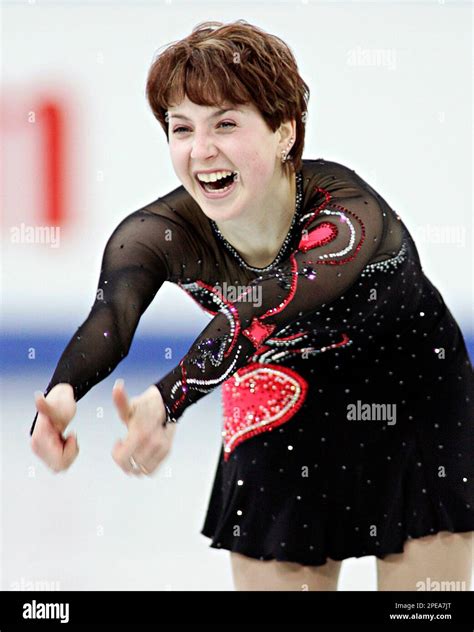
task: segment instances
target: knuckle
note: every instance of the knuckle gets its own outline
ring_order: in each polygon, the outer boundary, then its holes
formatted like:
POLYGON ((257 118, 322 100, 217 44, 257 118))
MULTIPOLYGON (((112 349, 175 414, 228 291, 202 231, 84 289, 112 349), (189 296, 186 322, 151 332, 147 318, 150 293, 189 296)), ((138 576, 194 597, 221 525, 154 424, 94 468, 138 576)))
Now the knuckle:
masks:
POLYGON ((149 442, 149 446, 152 450, 156 451, 162 448, 163 444, 162 440, 154 435, 154 436, 151 437, 149 442))

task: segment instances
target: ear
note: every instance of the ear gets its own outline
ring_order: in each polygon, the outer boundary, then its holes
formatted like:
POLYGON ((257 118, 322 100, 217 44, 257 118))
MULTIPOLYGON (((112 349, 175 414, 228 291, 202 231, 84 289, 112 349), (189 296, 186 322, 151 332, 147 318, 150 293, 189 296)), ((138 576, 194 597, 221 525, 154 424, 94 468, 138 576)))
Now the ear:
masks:
POLYGON ((289 154, 296 140, 296 123, 295 119, 291 119, 287 121, 282 123, 281 124, 278 130, 279 137, 279 141, 277 149, 279 159, 281 156, 281 152, 284 151, 289 154))

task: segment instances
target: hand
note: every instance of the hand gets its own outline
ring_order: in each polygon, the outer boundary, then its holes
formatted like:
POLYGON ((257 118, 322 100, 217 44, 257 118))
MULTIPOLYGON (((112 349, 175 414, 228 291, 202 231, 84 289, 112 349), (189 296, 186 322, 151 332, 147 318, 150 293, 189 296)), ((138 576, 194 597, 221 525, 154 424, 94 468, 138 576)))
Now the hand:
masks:
POLYGON ((140 395, 129 400, 125 390, 123 380, 117 380, 113 387, 112 396, 120 417, 128 429, 128 435, 124 441, 120 440, 116 443, 112 452, 112 457, 121 468, 128 474, 139 476, 143 474, 151 475, 167 455, 170 449, 175 430, 175 423, 162 425, 166 418, 166 412, 160 392, 156 386, 152 385, 140 395), (131 456, 140 467, 135 469, 129 460, 131 456))
POLYGON ((39 390, 35 395, 35 403, 38 413, 35 428, 31 440, 31 446, 34 453, 38 456, 56 473, 69 468, 77 456, 79 450, 76 436, 71 434, 66 439, 61 435, 75 415, 77 406, 72 385, 65 383, 61 383, 54 386, 46 397, 39 390))

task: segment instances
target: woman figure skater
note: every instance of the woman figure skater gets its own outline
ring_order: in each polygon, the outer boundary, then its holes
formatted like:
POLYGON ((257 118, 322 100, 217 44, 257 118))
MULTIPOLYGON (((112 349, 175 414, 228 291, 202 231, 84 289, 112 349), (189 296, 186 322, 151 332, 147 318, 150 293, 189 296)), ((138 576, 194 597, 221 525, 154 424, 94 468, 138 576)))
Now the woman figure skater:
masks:
POLYGON ((222 385, 222 445, 202 534, 212 539, 210 546, 229 550, 236 590, 336 590, 342 559, 376 555, 378 590, 419 590, 439 582, 460 582, 461 589, 470 590, 472 530, 474 526, 473 371, 460 328, 436 287, 424 275, 415 243, 400 217, 375 190, 349 167, 322 159, 302 159, 309 89, 299 74, 293 54, 282 40, 240 19, 234 23, 204 22, 183 40, 172 43, 155 58, 148 75, 147 96, 153 112, 166 133, 173 167, 182 185, 124 218, 111 234, 104 251, 95 304, 65 349, 45 393, 34 396, 37 412, 31 431, 33 451, 55 471, 67 469, 79 453, 75 436, 62 437, 75 412, 77 401, 112 372, 128 352, 139 320, 165 280, 176 283, 206 311, 211 320, 173 370, 136 397, 129 399, 120 380, 113 387, 113 400, 128 429, 127 439, 114 445, 113 458, 128 475, 151 475, 169 452, 177 422, 189 406, 222 385))

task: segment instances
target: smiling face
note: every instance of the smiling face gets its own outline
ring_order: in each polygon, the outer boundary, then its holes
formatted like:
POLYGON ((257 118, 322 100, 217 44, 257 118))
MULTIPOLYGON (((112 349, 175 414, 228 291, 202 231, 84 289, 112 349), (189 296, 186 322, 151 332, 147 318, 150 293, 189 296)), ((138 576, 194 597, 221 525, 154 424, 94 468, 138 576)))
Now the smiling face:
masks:
POLYGON ((280 152, 288 146, 288 135, 271 131, 259 111, 253 104, 241 105, 226 104, 221 107, 200 106, 190 101, 187 96, 182 102, 168 109, 169 131, 169 149, 174 170, 182 185, 195 200, 207 217, 216 221, 233 220, 246 217, 256 209, 267 206, 271 192, 283 177, 280 161, 280 152), (206 193, 196 174, 203 171, 210 172, 221 171, 238 172, 228 190, 206 193), (236 108, 223 112, 227 108, 236 108))

